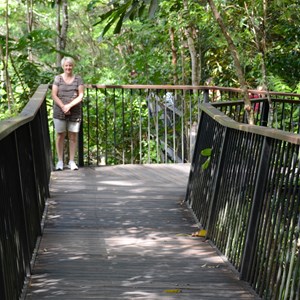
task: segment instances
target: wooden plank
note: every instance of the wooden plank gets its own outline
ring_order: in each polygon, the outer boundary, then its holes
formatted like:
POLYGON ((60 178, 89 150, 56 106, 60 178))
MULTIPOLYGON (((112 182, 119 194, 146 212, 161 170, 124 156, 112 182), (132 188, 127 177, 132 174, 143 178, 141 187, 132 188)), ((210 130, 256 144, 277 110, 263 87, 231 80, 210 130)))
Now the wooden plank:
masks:
POLYGON ((173 165, 127 165, 93 168, 82 168, 76 171, 53 172, 51 180, 51 198, 48 205, 48 212, 44 232, 28 289, 26 299, 30 300, 43 299, 124 299, 241 299, 259 299, 247 284, 239 280, 231 269, 207 242, 200 238, 191 237, 191 233, 197 230, 194 220, 186 206, 181 204, 185 195, 190 165, 179 164, 173 165))

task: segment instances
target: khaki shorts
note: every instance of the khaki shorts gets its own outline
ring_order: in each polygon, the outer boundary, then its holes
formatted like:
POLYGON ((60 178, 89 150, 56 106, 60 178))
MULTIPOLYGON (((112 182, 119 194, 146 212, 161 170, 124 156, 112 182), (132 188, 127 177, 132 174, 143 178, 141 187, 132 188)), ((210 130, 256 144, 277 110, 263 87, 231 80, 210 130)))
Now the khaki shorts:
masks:
POLYGON ((68 131, 70 132, 74 132, 78 133, 80 129, 80 122, 74 122, 65 120, 55 119, 55 118, 53 119, 55 130, 58 133, 60 133, 68 131))

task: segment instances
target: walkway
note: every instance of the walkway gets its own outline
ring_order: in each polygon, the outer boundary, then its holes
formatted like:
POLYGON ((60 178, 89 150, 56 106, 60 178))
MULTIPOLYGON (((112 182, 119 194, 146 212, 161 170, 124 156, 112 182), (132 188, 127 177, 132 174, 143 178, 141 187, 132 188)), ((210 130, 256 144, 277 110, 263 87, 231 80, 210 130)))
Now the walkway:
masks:
POLYGON ((211 246, 200 238, 191 236, 197 229, 194 220, 186 206, 181 204, 185 194, 189 171, 189 165, 127 165, 93 168, 82 168, 77 171, 66 170, 52 173, 51 188, 51 198, 48 205, 48 212, 43 236, 28 290, 26 300, 54 299, 58 300, 97 299, 113 300, 124 299, 145 299, 149 300, 172 299, 198 300, 205 299, 257 299, 246 283, 238 280, 228 265, 219 257, 211 246))

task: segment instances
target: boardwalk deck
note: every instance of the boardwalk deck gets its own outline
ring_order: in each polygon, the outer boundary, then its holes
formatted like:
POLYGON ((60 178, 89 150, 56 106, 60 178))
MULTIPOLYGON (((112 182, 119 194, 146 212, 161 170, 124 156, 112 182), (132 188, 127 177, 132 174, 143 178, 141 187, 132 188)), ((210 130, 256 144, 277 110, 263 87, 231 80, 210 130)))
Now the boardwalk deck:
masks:
POLYGON ((83 168, 78 171, 53 172, 51 183, 51 198, 48 205, 48 211, 43 235, 25 300, 56 299, 104 299, 108 300, 129 299, 184 299, 188 300, 211 299, 258 299, 247 284, 239 280, 226 263, 219 257, 211 246, 200 238, 191 237, 191 233, 197 230, 189 210, 181 202, 184 198, 189 170, 189 165, 127 165, 93 168, 83 168))

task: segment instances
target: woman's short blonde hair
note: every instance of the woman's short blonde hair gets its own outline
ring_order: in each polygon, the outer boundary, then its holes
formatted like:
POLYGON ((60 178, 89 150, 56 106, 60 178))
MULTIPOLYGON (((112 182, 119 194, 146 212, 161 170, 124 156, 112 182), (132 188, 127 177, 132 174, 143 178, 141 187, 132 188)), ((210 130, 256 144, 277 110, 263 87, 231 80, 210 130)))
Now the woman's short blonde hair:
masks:
POLYGON ((61 67, 63 67, 66 62, 68 62, 72 64, 74 67, 75 63, 75 62, 73 58, 71 57, 64 57, 63 59, 62 57, 61 63, 61 67))

